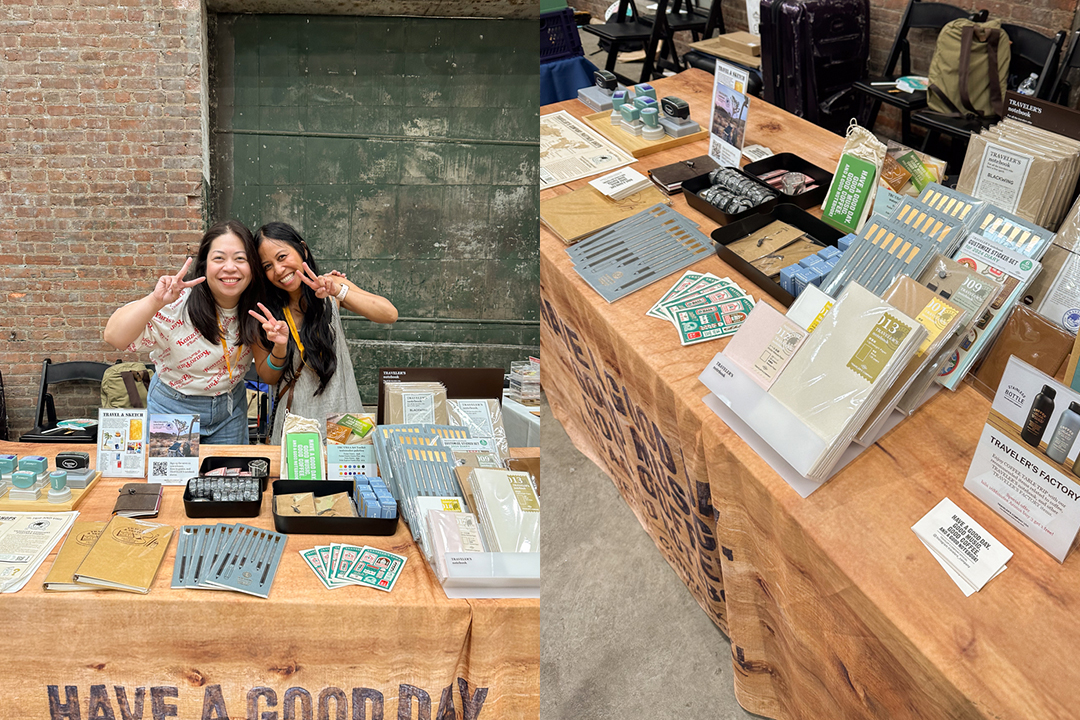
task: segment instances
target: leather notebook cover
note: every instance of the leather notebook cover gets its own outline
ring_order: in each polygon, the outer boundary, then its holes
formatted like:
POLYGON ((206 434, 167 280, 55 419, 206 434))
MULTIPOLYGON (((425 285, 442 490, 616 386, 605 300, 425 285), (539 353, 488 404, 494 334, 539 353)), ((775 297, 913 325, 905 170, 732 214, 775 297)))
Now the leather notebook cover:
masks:
POLYGON ((114 515, 121 515, 127 517, 151 517, 157 515, 160 505, 162 493, 162 485, 158 483, 127 483, 120 488, 119 495, 112 511, 114 515))
POLYGON ((679 186, 687 180, 706 174, 720 167, 717 163, 707 155, 700 156, 658 167, 648 171, 649 176, 658 184, 670 188, 679 186))

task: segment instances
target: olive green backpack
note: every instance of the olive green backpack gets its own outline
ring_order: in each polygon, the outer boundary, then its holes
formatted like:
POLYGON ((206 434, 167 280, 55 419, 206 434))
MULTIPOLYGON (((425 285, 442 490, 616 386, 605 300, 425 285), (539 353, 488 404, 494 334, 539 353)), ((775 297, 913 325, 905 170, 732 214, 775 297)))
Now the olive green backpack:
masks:
POLYGON ((101 408, 145 408, 148 389, 152 373, 143 362, 122 362, 109 366, 103 374, 100 390, 101 408))
POLYGON ((927 95, 928 108, 933 112, 954 117, 975 117, 986 118, 1001 117, 1004 113, 1003 101, 1011 56, 1010 40, 997 19, 979 23, 964 17, 947 23, 940 31, 928 74, 929 88, 927 95))

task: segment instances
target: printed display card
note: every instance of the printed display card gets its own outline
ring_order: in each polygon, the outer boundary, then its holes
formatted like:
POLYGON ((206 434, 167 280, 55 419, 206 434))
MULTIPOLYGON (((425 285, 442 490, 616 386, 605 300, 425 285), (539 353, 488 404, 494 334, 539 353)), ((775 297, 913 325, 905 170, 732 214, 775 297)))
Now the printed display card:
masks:
POLYGON ((1064 561, 1080 528, 1080 443, 1075 442, 1080 430, 1080 395, 1013 356, 1009 361, 1002 377, 986 424, 977 446, 965 483, 967 489, 1059 561, 1064 561))
POLYGON ((98 418, 99 428, 98 432, 96 469, 105 477, 144 477, 147 457, 146 438, 147 411, 143 409, 110 409, 100 408, 98 418))
POLYGON ((151 414, 148 421, 149 481, 166 485, 184 485, 188 479, 198 475, 199 463, 199 444, 200 432, 199 415, 177 415, 151 414))
POLYGON ((749 71, 737 68, 718 59, 716 63, 710 131, 709 155, 722 166, 731 167, 739 167, 745 138, 745 132, 750 98, 745 94, 749 78, 749 71))

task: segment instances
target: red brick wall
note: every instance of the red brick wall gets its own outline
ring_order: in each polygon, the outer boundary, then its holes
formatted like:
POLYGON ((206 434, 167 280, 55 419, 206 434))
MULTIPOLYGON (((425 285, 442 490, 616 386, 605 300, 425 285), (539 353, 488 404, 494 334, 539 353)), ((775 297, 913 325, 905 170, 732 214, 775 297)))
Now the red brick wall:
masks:
MULTIPOLYGON (((162 271, 175 272, 200 238, 202 227, 203 138, 201 101, 202 39, 200 0, 6 0, 0 7, 0 47, 4 60, 0 88, 0 284, 0 359, 9 411, 12 440, 31 427, 42 359, 110 361, 130 356, 111 349, 101 339, 104 324, 115 308, 148 292, 162 271)), ((69 416, 96 416, 97 389, 58 393, 58 411, 69 416)))

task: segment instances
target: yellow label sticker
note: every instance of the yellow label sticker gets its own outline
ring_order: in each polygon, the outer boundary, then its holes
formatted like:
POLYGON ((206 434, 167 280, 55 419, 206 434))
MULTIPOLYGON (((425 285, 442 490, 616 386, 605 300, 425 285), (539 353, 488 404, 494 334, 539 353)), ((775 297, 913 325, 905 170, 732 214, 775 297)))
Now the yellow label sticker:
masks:
POLYGON ((916 357, 921 357, 941 333, 961 311, 953 305, 942 302, 939 298, 934 298, 927 304, 915 319, 929 332, 916 353, 916 357))
POLYGON ((848 362, 846 366, 871 383, 875 382, 883 370, 911 330, 912 328, 889 313, 884 313, 869 333, 848 362))

